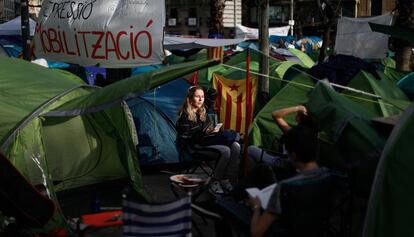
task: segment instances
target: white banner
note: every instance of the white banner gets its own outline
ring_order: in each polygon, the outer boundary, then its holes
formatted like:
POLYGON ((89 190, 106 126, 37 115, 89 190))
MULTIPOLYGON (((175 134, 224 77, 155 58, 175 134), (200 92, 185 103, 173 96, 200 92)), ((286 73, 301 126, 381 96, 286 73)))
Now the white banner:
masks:
MULTIPOLYGON (((251 28, 240 25, 237 25, 236 28, 236 38, 240 38, 248 40, 249 39, 258 39, 258 29, 256 28, 251 28)), ((278 36, 287 36, 290 28, 290 26, 284 26, 282 27, 275 27, 269 28, 269 36, 273 35, 278 36)))
POLYGON ((112 68, 134 67, 144 65, 160 64, 164 58, 163 45, 163 30, 165 22, 165 4, 163 0, 49 0, 43 2, 35 32, 35 40, 36 56, 52 60, 73 63, 85 66, 97 65, 101 67, 112 68))
POLYGON ((335 52, 338 54, 350 55, 366 59, 381 59, 385 57, 388 50, 388 35, 376 32, 372 32, 369 26, 369 22, 386 25, 392 25, 393 14, 388 13, 384 15, 366 18, 354 18, 342 17, 338 19, 337 30, 335 45, 335 52))

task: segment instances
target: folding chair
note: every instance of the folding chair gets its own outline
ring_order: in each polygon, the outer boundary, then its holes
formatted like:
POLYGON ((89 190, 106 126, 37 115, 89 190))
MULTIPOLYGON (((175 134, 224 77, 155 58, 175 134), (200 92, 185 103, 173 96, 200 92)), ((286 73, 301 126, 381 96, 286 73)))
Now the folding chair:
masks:
POLYGON ((180 236, 191 236, 192 226, 192 221, 191 217, 192 213, 191 198, 189 195, 176 201, 164 204, 144 204, 125 198, 122 203, 122 211, 110 211, 84 215, 80 218, 80 222, 78 224, 78 232, 79 236, 85 236, 88 231, 111 227, 122 226, 122 236, 125 237, 148 236, 154 236, 165 237, 172 236, 176 237, 180 236))
POLYGON ((177 139, 177 143, 179 150, 179 156, 180 164, 182 168, 180 171, 186 173, 191 173, 189 174, 195 173, 197 169, 201 169, 204 173, 210 177, 212 177, 214 173, 218 160, 220 159, 221 153, 215 149, 210 148, 206 148, 190 147, 186 144, 179 140, 186 140, 184 139, 177 139))
POLYGON ((191 196, 187 196, 171 203, 163 204, 142 204, 129 200, 123 200, 123 237, 146 236, 191 236, 192 223, 191 218, 191 196))

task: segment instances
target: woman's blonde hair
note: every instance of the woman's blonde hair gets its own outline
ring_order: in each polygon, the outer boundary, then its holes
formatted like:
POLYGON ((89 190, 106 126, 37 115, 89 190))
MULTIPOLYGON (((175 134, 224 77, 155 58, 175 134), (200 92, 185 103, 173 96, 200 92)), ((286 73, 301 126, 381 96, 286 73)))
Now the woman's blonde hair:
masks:
POLYGON ((204 94, 204 90, 202 87, 196 86, 192 86, 190 87, 189 87, 188 91, 182 106, 180 108, 178 112, 179 117, 182 113, 185 113, 190 121, 196 122, 197 120, 197 114, 198 112, 201 121, 205 121, 206 119, 206 113, 207 115, 206 109, 204 105, 196 111, 193 110, 191 104, 191 100, 194 96, 196 91, 198 90, 202 90, 204 94))

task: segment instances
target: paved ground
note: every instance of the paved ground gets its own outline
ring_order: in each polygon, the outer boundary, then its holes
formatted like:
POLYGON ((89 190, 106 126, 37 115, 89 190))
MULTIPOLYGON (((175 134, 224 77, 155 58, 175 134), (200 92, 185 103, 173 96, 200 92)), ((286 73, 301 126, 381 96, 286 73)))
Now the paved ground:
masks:
MULTIPOLYGON (((125 185, 122 183, 115 183, 107 187, 90 187, 86 190, 82 192, 82 198, 78 195, 66 194, 62 195, 61 199, 62 207, 66 216, 72 217, 76 217, 84 213, 90 213, 93 207, 90 206, 98 199, 101 207, 120 207, 121 199, 121 194, 125 185)), ((170 180, 171 173, 157 172, 151 172, 151 173, 143 175, 143 183, 155 203, 159 203, 172 201, 177 199, 172 190, 170 180)), ((215 232, 214 223, 210 220, 203 221, 198 215, 194 213, 193 216, 195 223, 200 230, 201 234, 193 227, 193 236, 216 237, 215 232)), ((110 227, 97 230, 88 230, 85 234, 86 237, 118 237, 122 236, 122 231, 120 227, 110 227)), ((201 195, 198 200, 205 200, 211 197, 207 191, 201 195)), ((179 196, 186 194, 181 190, 174 189, 179 196)))
MULTIPOLYGON (((80 198, 79 195, 71 195, 69 194, 63 197, 64 200, 62 208, 67 216, 75 217, 80 215, 80 213, 91 213, 91 204, 95 199, 99 199, 102 207, 120 207, 122 190, 125 184, 114 183, 110 188, 94 187, 89 187, 80 198)), ((147 174, 143 174, 143 183, 149 193, 153 197, 153 201, 157 203, 164 202, 168 202, 176 199, 171 187, 170 179, 171 173, 155 172, 147 174)), ((361 199, 355 199, 352 210, 352 232, 349 236, 360 236, 363 225, 363 221, 366 205, 366 198, 361 199)), ((193 227, 193 236, 197 237, 199 236, 212 237, 216 236, 214 223, 210 220, 204 222, 197 214, 193 212, 193 216, 196 224, 199 227, 201 234, 193 227)), ((94 231, 88 231, 85 236, 90 237, 118 237, 122 236, 122 231, 120 227, 115 228, 113 227, 94 231)), ((204 192, 197 200, 207 200, 212 197, 208 192, 204 192)), ((178 191, 179 195, 184 195, 184 192, 178 191)), ((341 232, 336 236, 344 236, 341 232)))

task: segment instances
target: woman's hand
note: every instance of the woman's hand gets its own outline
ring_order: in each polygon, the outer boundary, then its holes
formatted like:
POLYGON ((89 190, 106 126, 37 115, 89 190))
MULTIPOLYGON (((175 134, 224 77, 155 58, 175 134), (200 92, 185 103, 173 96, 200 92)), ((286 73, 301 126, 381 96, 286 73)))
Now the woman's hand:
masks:
POLYGON ((209 128, 206 130, 206 134, 210 134, 219 132, 220 130, 221 129, 209 128))

